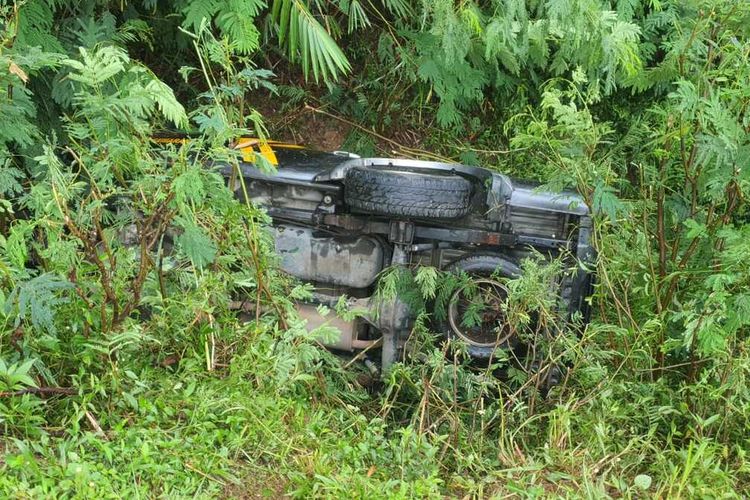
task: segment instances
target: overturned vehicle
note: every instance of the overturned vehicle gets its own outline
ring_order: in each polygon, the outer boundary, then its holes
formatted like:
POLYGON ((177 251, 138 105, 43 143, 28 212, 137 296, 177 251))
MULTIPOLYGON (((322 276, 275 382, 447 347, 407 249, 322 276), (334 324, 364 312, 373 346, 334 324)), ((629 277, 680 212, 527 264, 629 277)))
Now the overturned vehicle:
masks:
MULTIPOLYGON (((383 370, 398 361, 412 326, 413 312, 398 298, 385 303, 374 299, 380 275, 391 266, 432 266, 441 270, 464 273, 473 280, 473 286, 503 296, 502 278, 518 277, 521 259, 534 253, 575 263, 573 272, 561 273, 554 285, 564 317, 587 316, 585 299, 592 283, 587 264, 593 258, 590 244, 591 220, 586 206, 576 194, 541 192, 534 187, 489 170, 456 164, 385 158, 362 158, 343 152, 324 153, 274 142, 262 144, 261 153, 278 166, 274 174, 263 173, 250 162, 240 165, 245 187, 236 193, 265 208, 274 221, 275 242, 282 269, 315 287, 314 302, 298 304, 298 310, 310 329, 328 323, 342 332, 328 347, 351 352, 379 346, 383 370), (351 307, 366 312, 352 320, 332 315, 321 316, 318 305, 336 305, 343 296, 351 307)), ((462 340, 472 358, 491 358, 496 349, 514 346, 499 304, 484 304, 492 310, 484 311, 478 324, 467 325, 460 317, 467 306, 459 288, 448 301, 444 320, 435 326, 445 337, 462 340)))

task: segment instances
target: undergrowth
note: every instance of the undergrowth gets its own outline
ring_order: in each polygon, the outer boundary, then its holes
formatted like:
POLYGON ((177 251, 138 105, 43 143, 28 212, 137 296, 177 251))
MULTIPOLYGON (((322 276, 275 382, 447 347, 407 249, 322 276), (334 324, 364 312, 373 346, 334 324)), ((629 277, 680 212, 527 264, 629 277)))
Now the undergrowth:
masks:
MULTIPOLYGON (((224 1, 134 2, 28 0, 3 6, 0 51, 0 376, 0 492, 7 497, 319 496, 338 497, 742 497, 747 496, 750 407, 747 333, 750 322, 748 244, 748 6, 724 0, 416 2, 403 0, 314 2, 281 0, 268 3, 224 1), (320 339, 334 334, 328 326, 309 333, 294 311, 294 301, 310 298, 310 288, 278 272, 266 214, 244 200, 236 138, 268 134, 252 99, 260 89, 286 98, 288 110, 312 108, 355 124, 347 144, 362 151, 480 164, 579 192, 595 217, 596 276, 590 323, 561 321, 551 280, 583 262, 524 261, 522 278, 503 281, 510 294, 502 310, 534 355, 521 360, 502 350, 486 365, 469 360, 462 345, 435 335, 434 321, 462 278, 429 268, 391 271, 380 278, 381 299, 401 295, 420 313, 402 361, 380 382, 361 365, 321 349, 320 339), (194 130, 190 143, 154 144, 153 133, 173 128, 194 130), (555 370, 560 383, 548 388, 543 380, 555 370), (271 67, 285 72, 284 82, 274 77, 271 67)), ((257 155, 257 168, 274 168, 257 155)))

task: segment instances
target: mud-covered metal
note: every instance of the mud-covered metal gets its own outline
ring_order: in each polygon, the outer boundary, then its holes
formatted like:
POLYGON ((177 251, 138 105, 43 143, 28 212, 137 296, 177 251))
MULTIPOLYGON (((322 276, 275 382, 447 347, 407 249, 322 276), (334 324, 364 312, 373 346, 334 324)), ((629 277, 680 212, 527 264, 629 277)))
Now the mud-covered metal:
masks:
POLYGON ((330 284, 354 288, 366 288, 373 285, 380 271, 387 265, 383 244, 375 238, 367 235, 316 236, 312 229, 296 226, 280 225, 275 228, 275 241, 276 251, 280 258, 281 269, 304 281, 330 284))

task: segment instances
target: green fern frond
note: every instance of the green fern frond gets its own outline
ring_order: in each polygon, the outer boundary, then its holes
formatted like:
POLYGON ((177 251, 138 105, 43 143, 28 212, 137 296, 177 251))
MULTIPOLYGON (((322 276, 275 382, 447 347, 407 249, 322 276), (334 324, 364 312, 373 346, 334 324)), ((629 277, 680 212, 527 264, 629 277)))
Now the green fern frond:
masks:
MULTIPOLYGON (((128 123, 135 128, 141 126, 148 128, 147 120, 154 115, 156 110, 178 127, 187 127, 188 121, 185 109, 177 100, 171 88, 160 80, 150 71, 137 63, 133 63, 123 49, 113 46, 98 46, 92 50, 79 47, 80 59, 68 59, 63 62, 71 69, 67 79, 83 86, 74 94, 73 103, 78 109, 78 113, 85 115, 94 129, 102 131, 109 130, 117 123, 128 123), (94 93, 86 91, 84 87, 99 89, 94 93)), ((74 137, 82 138, 77 131, 76 123, 72 121, 66 129, 74 137)), ((83 127, 82 131, 86 132, 89 128, 83 127)))
POLYGON ((76 81, 89 86, 96 86, 105 82, 125 69, 125 65, 130 61, 126 51, 121 48, 113 46, 102 46, 95 50, 90 51, 82 47, 79 48, 79 53, 81 57, 81 61, 73 59, 68 59, 63 62, 74 70, 67 76, 71 80, 76 81))
POLYGON ((11 314, 16 306, 16 327, 25 319, 30 321, 34 328, 46 331, 54 335, 56 331, 54 317, 57 306, 67 302, 66 298, 61 296, 61 292, 72 287, 70 283, 50 274, 42 274, 23 283, 16 287, 10 295, 6 303, 6 314, 11 314))
POLYGON ((190 28, 194 32, 198 32, 203 24, 204 20, 211 20, 218 13, 220 6, 220 2, 217 0, 192 0, 187 2, 182 11, 184 18, 182 25, 190 28))
POLYGON ((216 24, 224 35, 235 45, 240 53, 247 54, 259 48, 260 35, 254 23, 255 19, 259 13, 260 9, 264 4, 254 0, 228 0, 221 8, 216 17, 216 24))
POLYGON ((187 114, 183 106, 176 98, 172 89, 153 75, 153 78, 146 84, 145 88, 161 112, 163 116, 172 122, 179 128, 187 128, 188 124, 188 119, 187 114))
POLYGON ((199 33, 207 23, 211 23, 219 29, 221 33, 239 53, 248 54, 259 48, 260 36, 254 22, 265 3, 259 0, 190 0, 181 11, 185 17, 181 25, 195 33, 199 33))
POLYGON ((218 250, 216 244, 208 234, 199 226, 192 221, 187 219, 181 219, 177 222, 183 228, 183 233, 176 239, 183 253, 184 253, 196 268, 202 268, 214 261, 218 250))
POLYGON ((206 196, 206 191, 205 186, 201 177, 201 172, 200 167, 192 166, 188 166, 186 170, 174 179, 173 184, 173 189, 175 193, 175 200, 180 207, 190 204, 201 204, 206 196))
POLYGON ((22 172, 13 166, 9 158, 1 159, 2 164, 0 167, 0 195, 5 196, 17 194, 21 193, 23 188, 19 181, 24 177, 22 172))
POLYGON ((30 47, 40 47, 45 51, 62 53, 65 52, 59 40, 52 34, 54 22, 54 13, 48 2, 44 0, 31 0, 23 3, 23 8, 19 12, 17 39, 19 45, 30 47))

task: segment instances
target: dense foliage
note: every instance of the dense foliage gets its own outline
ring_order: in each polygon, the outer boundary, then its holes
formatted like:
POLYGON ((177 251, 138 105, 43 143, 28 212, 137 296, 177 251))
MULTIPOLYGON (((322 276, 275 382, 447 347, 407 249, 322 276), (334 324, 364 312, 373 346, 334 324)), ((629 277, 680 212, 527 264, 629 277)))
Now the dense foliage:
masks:
MULTIPOLYGON (((737 0, 423 0, 176 0, 17 0, 0 6, 0 448, 0 492, 15 497, 281 494, 347 496, 538 495, 731 497, 748 495, 750 410, 748 335, 750 324, 750 234, 746 199, 750 184, 750 6, 737 0), (370 391, 357 366, 318 348, 326 328, 309 334, 294 313, 291 300, 309 295, 309 288, 276 272, 264 213, 232 196, 243 184, 234 174, 230 190, 209 163, 237 166, 236 137, 268 133, 258 109, 271 94, 288 114, 309 108, 353 125, 345 145, 360 152, 454 159, 578 190, 596 216, 597 277, 591 324, 554 336, 554 301, 543 284, 555 267, 526 262, 524 277, 510 282, 512 318, 524 325, 531 310, 548 327, 537 341, 546 364, 566 366, 563 382, 542 398, 534 375, 510 368, 502 379, 468 365, 461 355, 430 335, 421 316, 412 335, 411 360, 393 370, 382 387, 370 391), (157 146, 149 138, 161 129, 193 129, 200 138, 188 144, 157 146), (251 305, 248 315, 229 307, 239 297, 251 305)), ((439 298, 446 284, 436 270, 424 267, 404 281, 383 277, 381 293, 411 294, 416 302, 439 298)), ((258 156, 257 168, 272 168, 258 156)))

